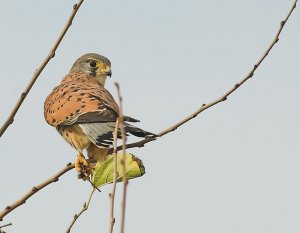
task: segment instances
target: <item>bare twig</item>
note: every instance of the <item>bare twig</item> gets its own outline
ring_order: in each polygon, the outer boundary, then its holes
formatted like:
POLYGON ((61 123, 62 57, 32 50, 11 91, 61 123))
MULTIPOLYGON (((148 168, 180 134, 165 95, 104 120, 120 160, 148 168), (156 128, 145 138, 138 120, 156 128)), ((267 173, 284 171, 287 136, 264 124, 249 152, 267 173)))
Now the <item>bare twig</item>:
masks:
POLYGON ((84 203, 82 208, 80 212, 79 213, 74 215, 73 218, 73 219, 70 225, 66 231, 66 233, 70 233, 71 229, 77 220, 81 215, 82 214, 88 209, 91 199, 93 194, 96 189, 93 189, 93 190, 90 195, 88 201, 84 203))
POLYGON ((10 223, 0 226, 0 230, 1 229, 5 227, 13 225, 11 224, 13 223, 10 223))
POLYGON ((30 191, 29 191, 24 195, 13 203, 5 207, 0 213, 0 221, 2 221, 3 217, 4 217, 9 213, 18 207, 22 205, 33 195, 48 185, 59 180, 60 175, 61 176, 68 171, 74 168, 74 164, 69 163, 67 166, 55 174, 51 177, 36 186, 32 187, 30 191))
POLYGON ((124 125, 123 111, 122 104, 122 97, 120 91, 120 87, 118 83, 116 81, 115 83, 115 87, 116 85, 119 101, 119 115, 122 140, 122 151, 123 157, 121 161, 123 173, 122 175, 123 185, 122 205, 121 220, 121 228, 120 232, 123 233, 124 233, 125 219, 126 199, 127 189, 128 181, 126 175, 126 162, 125 164, 126 158, 126 139, 127 141, 124 125))
MULTIPOLYGON (((292 6, 284 20, 280 23, 280 27, 275 36, 272 42, 263 55, 258 61, 244 78, 232 88, 227 91, 224 95, 211 102, 207 104, 203 104, 198 110, 172 126, 158 133, 156 137, 149 137, 142 140, 134 143, 126 144, 126 148, 143 147, 147 143, 153 141, 157 139, 157 137, 161 137, 171 132, 176 130, 176 129, 192 119, 198 116, 202 112, 211 107, 217 104, 226 100, 229 95, 235 91, 245 82, 254 75, 254 72, 268 55, 272 49, 274 45, 278 42, 281 32, 293 11, 296 8, 297 0, 295 0, 292 5, 292 6)), ((58 180, 60 176, 61 176, 68 171, 74 168, 74 164, 68 164, 67 166, 52 177, 40 184, 39 186, 35 187, 15 202, 0 212, 0 220, 10 212, 19 206, 25 203, 25 201, 37 192, 51 183, 58 180)), ((122 150, 123 146, 115 148, 118 150, 122 150)), ((112 153, 113 149, 109 149, 109 153, 112 153)))
MULTIPOLYGON (((202 112, 211 107, 219 103, 227 100, 228 96, 232 94, 234 92, 243 84, 249 79, 253 77, 254 73, 256 70, 265 59, 266 58, 273 47, 279 40, 279 35, 280 37, 281 32, 293 11, 296 8, 297 0, 295 0, 292 5, 292 6, 284 20, 280 22, 280 26, 274 38, 269 46, 262 56, 259 59, 256 64, 252 67, 248 73, 241 81, 237 83, 224 94, 220 97, 212 101, 207 104, 202 104, 202 106, 196 111, 174 125, 158 133, 156 137, 149 137, 137 142, 128 144, 126 146, 127 150, 129 148, 142 147, 147 143, 157 139, 157 137, 161 137, 171 132, 176 130, 176 129, 192 119, 196 117, 202 112)), ((123 146, 119 146, 116 150, 121 150, 123 146)))
POLYGON ((110 217, 109 232, 112 233, 115 222, 114 213, 114 203, 115 199, 116 185, 118 176, 117 167, 117 149, 116 151, 117 145, 118 132, 119 124, 119 119, 117 119, 116 122, 115 129, 113 134, 114 140, 113 148, 114 148, 113 154, 114 158, 114 169, 113 186, 112 191, 113 192, 109 193, 110 203, 110 217))
POLYGON ((10 223, 0 226, 0 233, 5 233, 5 231, 2 231, 2 228, 9 226, 13 225, 11 224, 13 223, 10 223))
POLYGON ((42 63, 34 73, 31 80, 30 81, 25 89, 21 94, 20 98, 19 98, 7 119, 3 125, 0 130, 0 137, 1 137, 9 126, 13 123, 14 119, 15 116, 23 102, 33 86, 35 82, 41 73, 48 63, 55 55, 55 53, 62 40, 70 26, 71 26, 73 20, 77 12, 84 0, 79 0, 78 3, 73 5, 73 9, 71 14, 66 24, 49 53, 42 63))
POLYGON ((91 180, 90 179, 89 177, 88 179, 87 179, 89 183, 90 183, 93 188, 99 192, 101 192, 101 190, 93 184, 91 180))

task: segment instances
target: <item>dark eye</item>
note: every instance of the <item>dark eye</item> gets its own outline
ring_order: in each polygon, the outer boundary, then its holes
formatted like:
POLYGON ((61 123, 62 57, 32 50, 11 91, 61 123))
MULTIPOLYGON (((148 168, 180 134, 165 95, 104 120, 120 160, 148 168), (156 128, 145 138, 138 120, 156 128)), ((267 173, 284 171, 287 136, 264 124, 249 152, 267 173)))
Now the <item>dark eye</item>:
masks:
POLYGON ((89 62, 90 67, 95 68, 97 64, 95 60, 94 62, 93 60, 89 62))

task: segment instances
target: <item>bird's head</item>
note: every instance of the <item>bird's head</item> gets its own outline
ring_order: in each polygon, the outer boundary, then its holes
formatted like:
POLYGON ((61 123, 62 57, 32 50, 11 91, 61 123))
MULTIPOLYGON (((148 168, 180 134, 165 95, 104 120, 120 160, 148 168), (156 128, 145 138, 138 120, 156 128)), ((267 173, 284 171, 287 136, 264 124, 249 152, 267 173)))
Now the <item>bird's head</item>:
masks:
POLYGON ((83 55, 76 60, 71 69, 70 72, 78 72, 87 74, 89 77, 93 78, 102 86, 104 86, 107 76, 111 77, 112 74, 111 69, 111 62, 105 57, 104 56, 93 53, 89 53, 83 55))

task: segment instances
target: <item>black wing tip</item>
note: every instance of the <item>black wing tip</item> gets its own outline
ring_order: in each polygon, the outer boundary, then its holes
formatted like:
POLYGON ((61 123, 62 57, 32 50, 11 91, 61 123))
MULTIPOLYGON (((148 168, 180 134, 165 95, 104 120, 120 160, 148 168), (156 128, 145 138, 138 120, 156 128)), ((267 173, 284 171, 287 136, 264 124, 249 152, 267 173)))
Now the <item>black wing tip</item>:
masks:
POLYGON ((129 116, 123 116, 123 120, 126 122, 131 122, 135 123, 140 122, 140 120, 133 118, 129 116))
POLYGON ((145 137, 143 138, 150 137, 157 137, 157 135, 147 131, 145 131, 141 129, 137 128, 132 128, 134 129, 129 129, 129 131, 128 132, 133 135, 139 137, 145 137))

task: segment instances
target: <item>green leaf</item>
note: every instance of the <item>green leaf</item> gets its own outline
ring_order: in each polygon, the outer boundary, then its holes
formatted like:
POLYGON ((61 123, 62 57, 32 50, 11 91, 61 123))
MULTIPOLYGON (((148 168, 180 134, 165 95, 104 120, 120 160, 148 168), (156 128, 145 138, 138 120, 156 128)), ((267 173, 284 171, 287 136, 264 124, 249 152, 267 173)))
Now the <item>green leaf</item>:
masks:
MULTIPOLYGON (((109 183, 113 183, 114 173, 114 157, 113 155, 109 155, 109 156, 106 160, 101 162, 97 162, 97 163, 94 170, 92 174, 92 182, 97 188, 109 183)), ((126 154, 125 157, 125 166, 126 172, 125 172, 127 179, 131 179, 136 178, 141 176, 145 174, 145 169, 141 160, 131 154, 126 154)), ((118 182, 122 181, 123 169, 122 163, 121 162, 123 158, 123 154, 117 154, 117 170, 118 174, 117 181, 118 182)))

